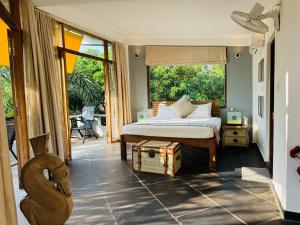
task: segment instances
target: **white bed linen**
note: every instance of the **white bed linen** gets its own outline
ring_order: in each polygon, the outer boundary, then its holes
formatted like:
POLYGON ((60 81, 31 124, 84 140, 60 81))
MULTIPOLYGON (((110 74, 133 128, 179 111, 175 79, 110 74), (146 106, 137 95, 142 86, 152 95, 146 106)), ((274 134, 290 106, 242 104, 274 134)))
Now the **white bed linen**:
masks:
MULTIPOLYGON (((195 118, 188 118, 169 120, 159 120, 158 122, 167 123, 182 123, 183 125, 177 126, 168 126, 146 125, 136 123, 128 124, 123 127, 123 134, 137 135, 148 136, 170 137, 183 138, 210 138, 214 137, 214 131, 212 127, 200 126, 195 125, 194 127, 192 123, 199 124, 199 122, 206 122, 215 125, 219 132, 221 125, 221 118, 215 117, 205 119, 195 118), (183 124, 187 123, 187 126, 183 124)), ((149 119, 149 123, 152 121, 158 121, 155 117, 149 119)))

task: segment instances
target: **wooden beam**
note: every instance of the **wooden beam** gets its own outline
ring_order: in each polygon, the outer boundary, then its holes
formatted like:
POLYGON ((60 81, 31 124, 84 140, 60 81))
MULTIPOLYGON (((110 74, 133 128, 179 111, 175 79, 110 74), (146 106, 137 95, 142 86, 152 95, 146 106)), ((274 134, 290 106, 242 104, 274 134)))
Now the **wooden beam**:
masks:
POLYGON ((15 77, 13 85, 15 89, 15 103, 17 108, 16 125, 16 135, 19 167, 19 169, 23 167, 30 157, 29 148, 29 142, 27 122, 26 102, 25 89, 25 82, 23 62, 23 54, 22 37, 21 30, 17 28, 21 26, 20 18, 19 5, 19 0, 11 0, 11 15, 14 20, 18 26, 12 28, 12 34, 14 51, 13 62, 13 76, 15 77))
POLYGON ((104 59, 99 57, 84 53, 73 50, 66 48, 61 47, 57 47, 58 51, 62 51, 70 54, 77 55, 83 57, 89 58, 95 60, 101 61, 103 62, 114 63, 113 61, 108 59, 104 59))
MULTIPOLYGON (((104 62, 104 72, 105 90, 105 103, 106 125, 107 141, 108 143, 112 143, 113 142, 112 131, 112 127, 111 108, 111 96, 110 83, 110 79, 109 64, 106 60, 106 62, 104 62)), ((108 56, 108 42, 105 41, 104 44, 104 56, 107 60, 108 56)))
POLYGON ((10 4, 12 10, 11 14, 3 4, 0 0, 0 18, 12 29, 21 30, 20 25, 16 19, 12 15, 12 13, 16 10, 12 7, 15 7, 15 3, 13 2, 16 0, 11 0, 11 6, 10 4))

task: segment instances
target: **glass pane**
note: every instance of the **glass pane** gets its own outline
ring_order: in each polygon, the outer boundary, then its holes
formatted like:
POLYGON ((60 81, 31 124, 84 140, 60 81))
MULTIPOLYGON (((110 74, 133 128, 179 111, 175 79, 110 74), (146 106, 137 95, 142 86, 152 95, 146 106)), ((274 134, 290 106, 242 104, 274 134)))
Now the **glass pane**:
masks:
POLYGON ((104 43, 102 40, 98 39, 95 38, 85 34, 80 33, 80 32, 65 28, 64 33, 65 43, 65 47, 69 49, 83 53, 84 53, 99 57, 104 58, 104 43))
POLYGON ((188 96, 190 100, 218 100, 223 106, 225 103, 225 65, 217 64, 213 65, 184 65, 156 66, 150 66, 150 98, 151 104, 153 101, 170 100, 177 100, 184 95, 188 96))
POLYGON ((10 67, 9 45, 8 34, 9 27, 6 25, 4 21, 0 19, 0 50, 1 48, 0 55, 0 79, 3 98, 4 108, 6 117, 13 117, 14 115, 13 95, 12 90, 12 83, 10 67))
POLYGON ((1 0, 1 2, 10 13, 10 0, 1 0))
POLYGON ((112 43, 109 43, 108 46, 108 58, 109 60, 113 60, 113 47, 112 43))
POLYGON ((104 114, 105 110, 105 96, 104 73, 103 62, 83 57, 70 54, 66 54, 66 59, 68 79, 68 83, 69 105, 71 114, 81 114, 83 106, 87 105, 91 106, 95 106, 95 114, 104 114))

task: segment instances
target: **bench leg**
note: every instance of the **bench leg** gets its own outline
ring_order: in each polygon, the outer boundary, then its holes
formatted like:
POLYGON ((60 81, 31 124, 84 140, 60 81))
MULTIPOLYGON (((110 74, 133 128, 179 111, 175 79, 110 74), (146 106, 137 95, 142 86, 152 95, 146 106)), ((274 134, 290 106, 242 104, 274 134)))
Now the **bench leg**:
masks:
POLYGON ((209 167, 210 171, 216 171, 216 150, 217 144, 215 140, 211 142, 209 146, 209 167))
POLYGON ((126 143, 123 135, 121 135, 120 145, 121 153, 121 160, 126 161, 127 159, 127 152, 126 143))

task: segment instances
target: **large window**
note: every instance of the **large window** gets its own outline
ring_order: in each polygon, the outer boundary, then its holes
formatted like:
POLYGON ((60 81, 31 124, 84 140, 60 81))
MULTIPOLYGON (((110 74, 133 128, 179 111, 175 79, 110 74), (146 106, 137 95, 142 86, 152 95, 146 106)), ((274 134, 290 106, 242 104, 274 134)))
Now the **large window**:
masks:
POLYGON ((153 101, 172 100, 177 100, 184 95, 188 96, 190 100, 218 100, 223 107, 226 103, 226 96, 225 92, 226 84, 226 66, 223 64, 216 64, 212 65, 187 65, 153 66, 148 67, 148 93, 149 103, 151 107, 153 101))

